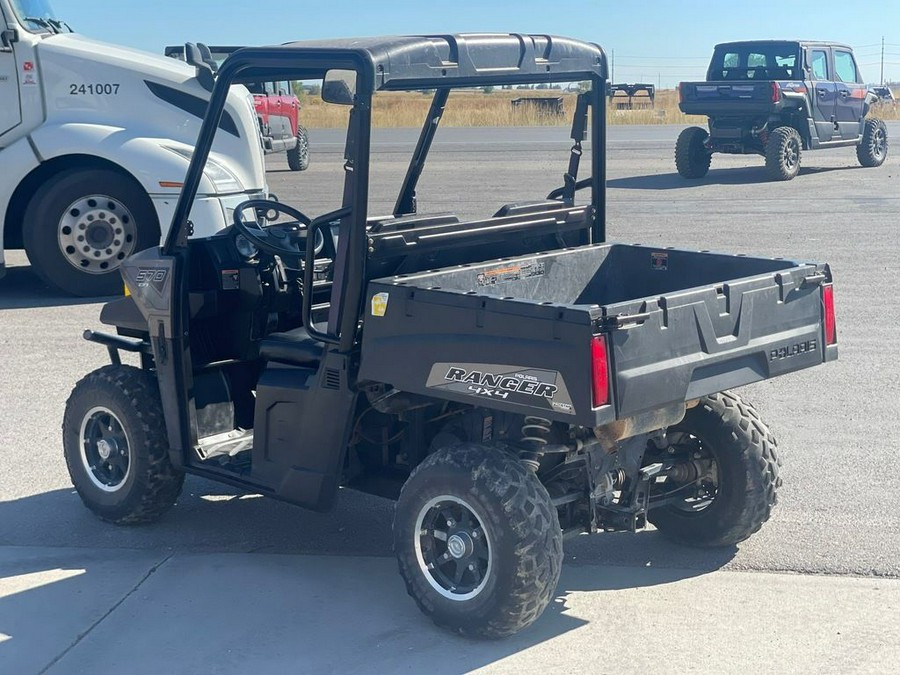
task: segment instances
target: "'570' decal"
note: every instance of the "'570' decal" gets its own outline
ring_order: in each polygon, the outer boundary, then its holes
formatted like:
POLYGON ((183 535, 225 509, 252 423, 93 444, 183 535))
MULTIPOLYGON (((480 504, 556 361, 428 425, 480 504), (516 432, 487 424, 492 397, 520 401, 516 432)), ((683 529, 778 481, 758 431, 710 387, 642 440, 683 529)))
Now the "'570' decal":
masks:
POLYGON ((75 84, 73 83, 69 85, 69 94, 74 96, 79 95, 118 95, 120 87, 119 83, 109 83, 75 84))

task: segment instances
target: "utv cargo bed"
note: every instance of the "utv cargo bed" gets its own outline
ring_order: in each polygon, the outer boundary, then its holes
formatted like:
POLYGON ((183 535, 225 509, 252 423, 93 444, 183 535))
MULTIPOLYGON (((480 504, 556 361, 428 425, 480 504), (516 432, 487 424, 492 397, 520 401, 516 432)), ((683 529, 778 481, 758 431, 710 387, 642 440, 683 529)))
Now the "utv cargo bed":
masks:
POLYGON ((823 288, 832 279, 827 265, 766 258, 608 243, 376 280, 369 285, 359 379, 390 383, 399 390, 490 406, 585 426, 595 426, 661 409, 709 394, 836 359, 836 345, 826 346, 823 288), (604 392, 594 392, 599 357, 607 360, 608 401, 602 404, 604 392))

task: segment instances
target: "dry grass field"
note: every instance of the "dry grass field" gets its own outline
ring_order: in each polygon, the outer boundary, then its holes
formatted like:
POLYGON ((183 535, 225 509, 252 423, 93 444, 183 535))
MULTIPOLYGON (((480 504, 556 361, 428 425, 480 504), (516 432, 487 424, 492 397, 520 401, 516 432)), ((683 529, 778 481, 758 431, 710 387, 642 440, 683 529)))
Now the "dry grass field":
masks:
MULTIPOLYGON (((555 90, 496 90, 490 93, 478 91, 456 91, 451 94, 442 122, 442 126, 470 127, 477 126, 569 126, 575 103, 576 94, 555 90), (561 116, 541 114, 529 107, 514 107, 510 101, 523 96, 563 97, 565 114, 561 116)), ((412 92, 384 92, 376 95, 373 108, 374 127, 420 127, 425 118, 431 101, 431 95, 412 92)), ((608 124, 705 124, 706 117, 683 115, 678 108, 676 90, 659 90, 657 94, 654 109, 621 110, 611 104, 608 113, 608 124)), ((347 109, 323 103, 318 96, 306 95, 303 100, 302 123, 310 128, 333 128, 346 126, 347 109)), ((879 107, 872 113, 884 119, 900 119, 900 104, 879 107)), ((624 99, 616 99, 617 104, 624 99)))

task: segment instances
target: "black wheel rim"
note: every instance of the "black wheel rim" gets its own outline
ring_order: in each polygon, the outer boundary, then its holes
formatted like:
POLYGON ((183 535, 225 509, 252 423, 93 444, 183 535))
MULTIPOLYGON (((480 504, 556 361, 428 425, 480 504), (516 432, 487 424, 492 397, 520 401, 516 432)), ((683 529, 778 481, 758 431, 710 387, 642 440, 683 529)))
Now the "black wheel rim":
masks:
POLYGON ((793 171, 797 166, 799 162, 799 146, 796 140, 792 138, 787 141, 784 147, 783 156, 784 165, 789 171, 793 171))
POLYGON ((483 520, 472 506, 461 499, 453 496, 443 495, 432 499, 421 508, 416 522, 415 547, 420 570, 431 587, 445 598, 457 601, 469 600, 481 593, 485 586, 492 570, 491 543, 483 524, 483 520))
POLYGON ((122 488, 131 472, 130 449, 127 435, 121 422, 115 414, 107 408, 99 406, 88 411, 83 419, 80 432, 81 460, 88 477, 95 486, 105 492, 114 492, 122 488))
POLYGON ((711 507, 719 494, 720 479, 718 463, 713 448, 695 435, 684 432, 674 432, 669 434, 669 443, 664 461, 684 468, 684 474, 681 478, 673 476, 656 485, 650 501, 666 500, 669 507, 687 514, 701 513, 711 507))
POLYGON ((886 139, 886 135, 883 129, 878 128, 873 135, 873 153, 876 159, 881 159, 884 155, 886 151, 886 147, 887 143, 886 139))

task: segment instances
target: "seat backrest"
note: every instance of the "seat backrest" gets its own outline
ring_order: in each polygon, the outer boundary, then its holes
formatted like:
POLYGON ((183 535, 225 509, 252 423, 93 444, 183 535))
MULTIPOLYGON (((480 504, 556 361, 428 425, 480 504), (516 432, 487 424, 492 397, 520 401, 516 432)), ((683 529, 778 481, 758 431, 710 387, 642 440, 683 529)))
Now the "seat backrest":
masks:
POLYGON ((588 243, 592 217, 592 207, 588 205, 570 206, 558 201, 551 203, 557 208, 533 208, 532 212, 501 216, 473 221, 425 225, 406 230, 386 230, 368 233, 370 250, 366 272, 367 279, 372 279, 399 274, 406 274, 455 265, 473 263, 580 245, 588 243))
POLYGON ((435 225, 457 224, 460 222, 458 217, 454 214, 450 213, 440 213, 438 214, 413 214, 405 216, 397 217, 388 216, 383 218, 374 218, 369 220, 369 232, 391 232, 435 225))

